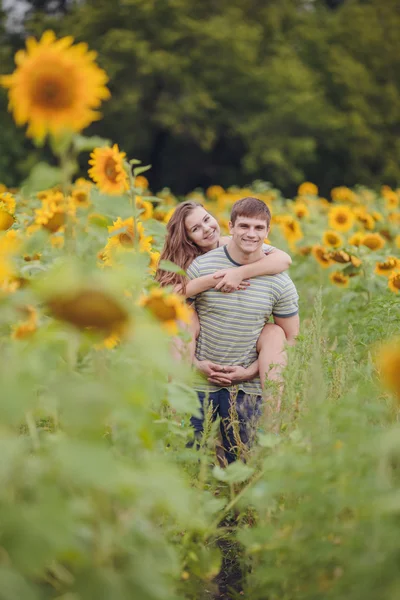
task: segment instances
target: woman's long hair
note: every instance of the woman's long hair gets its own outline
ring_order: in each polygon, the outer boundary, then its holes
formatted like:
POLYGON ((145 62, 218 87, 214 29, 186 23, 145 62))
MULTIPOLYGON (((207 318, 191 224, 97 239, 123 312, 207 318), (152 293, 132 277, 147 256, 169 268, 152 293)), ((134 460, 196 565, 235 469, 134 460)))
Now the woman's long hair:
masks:
MULTIPOLYGON (((186 218, 195 208, 203 206, 201 204, 193 201, 187 201, 178 205, 167 224, 167 233, 163 249, 160 256, 160 260, 167 260, 173 262, 185 271, 195 258, 204 253, 188 237, 185 225, 186 218)), ((182 275, 157 268, 155 279, 162 286, 170 285, 175 286, 179 285, 184 293, 186 286, 186 278, 182 275)))

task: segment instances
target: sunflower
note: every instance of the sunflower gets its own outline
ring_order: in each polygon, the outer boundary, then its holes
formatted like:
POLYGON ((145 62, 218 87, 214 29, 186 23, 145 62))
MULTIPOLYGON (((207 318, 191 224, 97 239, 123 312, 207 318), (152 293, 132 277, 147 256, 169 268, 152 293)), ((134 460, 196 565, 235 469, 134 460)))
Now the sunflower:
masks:
POLYGON ((81 330, 90 329, 108 335, 112 333, 119 333, 123 331, 128 322, 129 318, 128 314, 124 307, 111 296, 102 290, 90 287, 84 287, 69 293, 57 294, 50 297, 46 300, 46 304, 53 316, 58 319, 66 322, 81 330))
POLYGON ((306 217, 309 217, 310 213, 308 208, 305 202, 300 201, 296 201, 293 205, 293 211, 295 215, 298 219, 302 219, 306 217))
POLYGON ((311 254, 312 252, 312 246, 303 246, 298 248, 298 253, 302 256, 307 256, 311 254))
POLYGON ((106 194, 117 195, 121 194, 129 189, 128 182, 128 175, 124 167, 124 162, 126 155, 124 152, 120 152, 117 143, 110 147, 95 148, 90 156, 89 164, 93 166, 88 171, 89 175, 97 185, 100 191, 106 194))
POLYGON ((388 280, 388 286, 391 291, 397 294, 400 290, 400 271, 398 270, 391 273, 388 280))
POLYGON ((158 288, 154 287, 150 291, 148 295, 144 295, 139 299, 139 304, 149 311, 162 325, 171 335, 177 335, 179 328, 179 323, 184 323, 189 324, 192 312, 190 308, 183 297, 177 294, 170 293, 163 288, 158 288))
POLYGON ((375 360, 377 365, 380 377, 382 381, 397 397, 400 402, 400 339, 394 339, 381 346, 375 360))
POLYGON ((92 51, 88 52, 87 44, 81 43, 73 46, 73 38, 69 36, 57 40, 53 31, 46 31, 39 42, 33 38, 27 38, 26 49, 18 51, 15 56, 17 67, 13 74, 1 77, 0 83, 9 90, 9 107, 18 126, 28 124, 27 135, 40 142, 49 134, 56 136, 65 131, 79 132, 101 116, 97 109, 102 101, 110 97, 106 84, 108 80, 106 73, 95 64, 96 53, 92 51))
POLYGON ((14 195, 8 192, 2 192, 4 193, 0 193, 0 209, 4 210, 12 215, 14 215, 16 207, 16 201, 14 195))
POLYGON ((337 232, 329 230, 330 231, 326 231, 323 235, 323 244, 332 247, 336 248, 337 247, 343 246, 343 240, 342 238, 337 232))
POLYGON ((308 182, 303 182, 298 188, 298 192, 297 192, 299 196, 318 196, 318 188, 314 183, 308 182))
POLYGON ((381 262, 377 262, 375 268, 374 272, 378 275, 382 275, 388 277, 392 274, 393 270, 400 268, 400 260, 392 256, 388 256, 385 261, 381 262))
POLYGON ((14 216, 7 211, 3 209, 0 208, 0 231, 5 231, 9 229, 14 223, 14 216))
POLYGON ((149 187, 149 183, 146 177, 142 175, 139 175, 135 177, 135 188, 138 188, 142 190, 147 190, 149 187))
POLYGON ((133 216, 124 220, 119 217, 108 229, 110 236, 106 245, 102 253, 102 258, 106 264, 111 266, 113 263, 113 258, 118 254, 135 250, 135 246, 141 252, 150 252, 152 237, 145 235, 143 224, 138 221, 134 222, 133 216))
POLYGON ((364 237, 364 234, 360 232, 356 232, 358 233, 355 233, 350 237, 348 241, 351 245, 359 247, 361 244, 364 237))
POLYGON ((371 231, 375 228, 375 220, 371 214, 365 212, 364 214, 360 214, 357 216, 357 220, 363 225, 364 229, 371 231))
MULTIPOLYGON (((47 206, 43 206, 40 208, 35 210, 36 217, 35 218, 35 224, 45 229, 51 233, 54 233, 65 227, 67 216, 65 208, 61 205, 54 204, 50 204, 47 206)), ((34 231, 34 228, 30 227, 30 231, 34 231)))
POLYGON ((26 320, 13 326, 13 329, 11 337, 14 339, 24 339, 31 336, 37 329, 37 313, 34 307, 30 305, 26 305, 21 311, 26 315, 26 320))
POLYGON ((341 232, 346 232, 350 230, 353 225, 354 221, 354 216, 351 210, 348 206, 344 205, 338 205, 333 207, 329 210, 328 217, 329 221, 329 225, 334 229, 341 232))
POLYGON ((88 208, 90 205, 90 198, 89 194, 90 194, 89 190, 86 189, 82 187, 83 188, 77 188, 73 190, 72 189, 71 197, 73 202, 77 207, 84 208, 88 208))
POLYGON ((292 244, 303 238, 303 233, 299 222, 289 215, 286 215, 281 218, 281 222, 280 224, 282 232, 287 241, 292 244))
POLYGON ((156 251, 151 251, 150 254, 150 258, 149 269, 152 275, 155 275, 158 265, 160 257, 160 252, 156 251))
POLYGON ((153 216, 153 206, 151 202, 143 200, 140 196, 136 196, 135 202, 136 206, 140 211, 140 219, 143 220, 147 220, 152 218, 153 216))
POLYGON ((338 286, 339 287, 347 287, 349 283, 349 276, 340 271, 334 271, 336 272, 332 272, 329 276, 330 279, 333 284, 338 286))
POLYGON ((2 284, 14 275, 14 269, 12 261, 13 257, 18 253, 21 245, 21 241, 18 237, 16 230, 11 230, 0 236, 0 284, 2 284))
POLYGON ((208 187, 206 191, 206 195, 209 200, 214 200, 218 199, 221 195, 225 193, 225 192, 224 188, 219 185, 213 185, 209 187, 208 187))
POLYGON ((351 258, 349 254, 342 250, 335 250, 337 251, 333 251, 329 252, 329 257, 332 261, 337 263, 344 264, 351 262, 351 258))
POLYGON ((312 254, 319 264, 324 268, 325 268, 329 267, 332 263, 331 258, 330 260, 329 254, 323 246, 318 245, 314 245, 312 248, 312 254))
POLYGON ((369 233, 371 234, 367 234, 362 238, 361 243, 361 245, 368 247, 370 250, 375 251, 381 249, 385 246, 385 240, 380 234, 376 233, 369 233))
POLYGON ((357 197, 355 193, 346 186, 339 186, 331 189, 331 197, 334 202, 339 202, 353 204, 357 204, 357 197))
POLYGON ((395 191, 391 190, 385 196, 385 204, 388 211, 392 211, 397 209, 400 203, 399 198, 395 191))

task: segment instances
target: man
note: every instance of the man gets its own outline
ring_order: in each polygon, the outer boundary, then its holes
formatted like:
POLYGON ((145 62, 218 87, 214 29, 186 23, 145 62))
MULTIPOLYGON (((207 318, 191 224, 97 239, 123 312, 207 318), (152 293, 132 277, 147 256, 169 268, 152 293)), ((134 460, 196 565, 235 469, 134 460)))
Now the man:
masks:
MULTIPOLYGON (((206 398, 213 406, 213 417, 221 416, 221 433, 227 462, 231 464, 236 458, 237 437, 232 421, 232 414, 238 422, 241 441, 245 444, 249 441, 249 424, 260 416, 262 403, 262 390, 258 370, 257 341, 264 326, 272 314, 276 325, 282 328, 289 343, 293 343, 299 329, 298 296, 294 284, 286 273, 252 278, 250 287, 227 294, 214 289, 207 290, 196 297, 195 304, 200 323, 200 333, 196 343, 195 364, 198 370, 194 385, 202 407, 206 398)), ((220 269, 233 268, 260 260, 263 255, 263 243, 268 234, 271 216, 269 209, 263 202, 255 198, 249 197, 240 200, 233 205, 229 226, 231 237, 228 245, 209 252, 195 259, 186 272, 191 279, 210 274, 220 269)), ((203 431, 203 418, 192 417, 191 421, 197 437, 203 431)))

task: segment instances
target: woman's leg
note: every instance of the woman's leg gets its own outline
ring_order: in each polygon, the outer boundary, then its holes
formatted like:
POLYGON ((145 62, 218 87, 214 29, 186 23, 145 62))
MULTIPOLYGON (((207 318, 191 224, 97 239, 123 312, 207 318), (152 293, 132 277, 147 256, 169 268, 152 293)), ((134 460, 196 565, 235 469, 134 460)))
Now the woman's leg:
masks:
MULTIPOLYGON (((286 337, 282 328, 277 325, 272 323, 267 323, 264 327, 258 339, 257 345, 259 368, 259 372, 262 388, 265 396, 268 389, 267 380, 276 383, 279 388, 280 392, 282 387, 282 372, 287 362, 287 357, 285 349, 286 337)), ((277 410, 280 410, 281 393, 279 393, 278 400, 277 410)))

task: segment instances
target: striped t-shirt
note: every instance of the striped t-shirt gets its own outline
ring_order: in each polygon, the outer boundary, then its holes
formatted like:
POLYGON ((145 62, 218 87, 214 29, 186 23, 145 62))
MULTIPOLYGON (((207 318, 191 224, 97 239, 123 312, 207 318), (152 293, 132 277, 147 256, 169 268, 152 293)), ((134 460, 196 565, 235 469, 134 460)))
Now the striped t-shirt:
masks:
MULTIPOLYGON (((277 317, 289 317, 298 314, 298 294, 292 281, 286 272, 272 276, 265 275, 252 278, 248 289, 225 293, 211 289, 196 296, 195 306, 200 322, 200 332, 196 345, 196 359, 201 360, 208 360, 221 365, 240 365, 246 368, 258 358, 256 346, 259 335, 272 314, 277 317)), ((211 274, 218 270, 241 266, 230 257, 226 246, 211 251, 196 258, 187 270, 188 277, 192 279, 211 274)), ((200 374, 196 374, 194 386, 197 391, 216 391, 228 386, 221 386, 210 383, 200 374)), ((239 383, 238 388, 249 394, 261 394, 260 377, 253 380, 239 383)))

